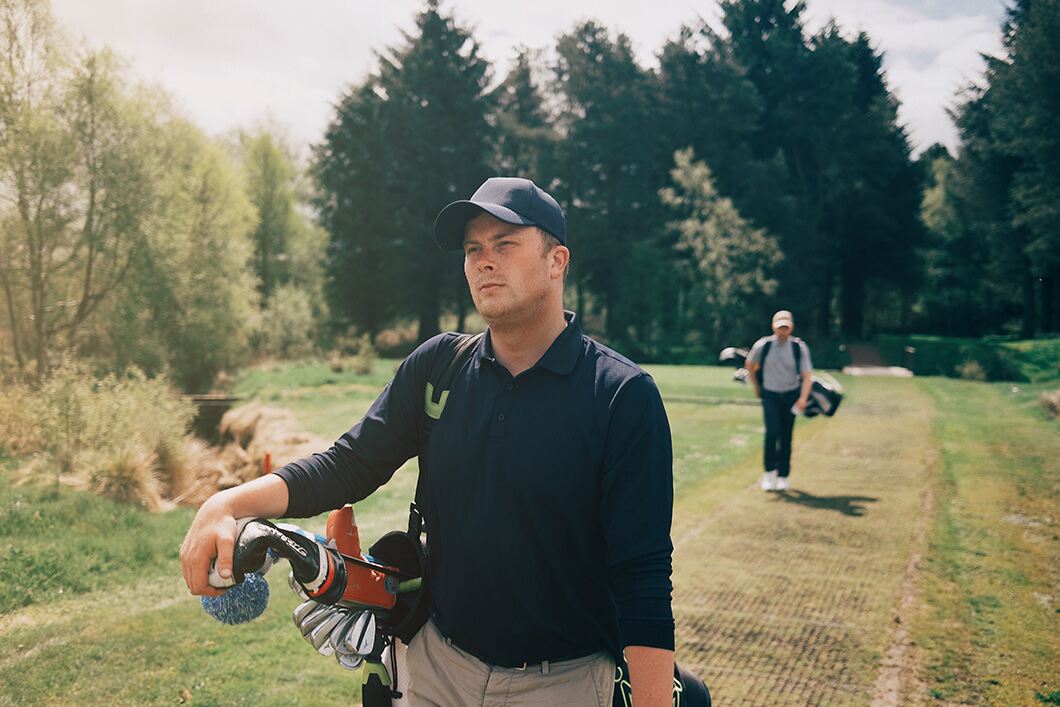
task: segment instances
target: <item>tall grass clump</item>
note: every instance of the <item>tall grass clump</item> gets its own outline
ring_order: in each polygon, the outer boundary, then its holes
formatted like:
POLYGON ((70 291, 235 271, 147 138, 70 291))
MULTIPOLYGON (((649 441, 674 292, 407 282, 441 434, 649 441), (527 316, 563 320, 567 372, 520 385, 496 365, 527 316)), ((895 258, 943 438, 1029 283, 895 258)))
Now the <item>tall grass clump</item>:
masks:
POLYGON ((1053 391, 1048 391, 1041 394, 1039 401, 1050 417, 1060 419, 1060 389, 1053 391))
POLYGON ((41 432, 34 419, 35 415, 36 398, 32 389, 26 384, 18 380, 0 385, 0 454, 11 456, 23 456, 40 450, 43 444, 41 432))

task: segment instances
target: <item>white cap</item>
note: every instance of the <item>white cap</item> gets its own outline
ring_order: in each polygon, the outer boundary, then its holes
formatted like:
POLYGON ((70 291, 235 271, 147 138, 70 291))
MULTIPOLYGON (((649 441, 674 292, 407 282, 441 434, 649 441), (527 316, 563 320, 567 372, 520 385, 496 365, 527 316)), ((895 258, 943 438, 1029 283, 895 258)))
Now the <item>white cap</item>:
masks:
POLYGON ((793 325, 793 316, 791 312, 786 310, 780 310, 773 315, 772 322, 772 327, 777 327, 786 326, 792 329, 793 325))

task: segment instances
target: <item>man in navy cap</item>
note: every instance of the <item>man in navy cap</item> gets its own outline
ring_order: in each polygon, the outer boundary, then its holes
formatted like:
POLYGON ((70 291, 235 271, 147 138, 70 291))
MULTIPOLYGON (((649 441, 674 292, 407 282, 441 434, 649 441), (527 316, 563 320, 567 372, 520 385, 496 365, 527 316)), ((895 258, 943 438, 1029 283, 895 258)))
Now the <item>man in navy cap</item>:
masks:
POLYGON ((362 499, 386 482, 408 458, 419 456, 429 543, 428 572, 432 616, 410 643, 407 657, 412 705, 610 705, 616 688, 615 667, 625 661, 619 682, 629 681, 636 705, 671 705, 674 671, 674 625, 671 607, 672 448, 668 421, 654 380, 634 363, 583 334, 575 314, 563 308, 564 283, 570 259, 563 211, 552 197, 529 180, 505 177, 488 179, 470 199, 445 206, 435 222, 435 241, 442 249, 463 249, 465 275, 476 307, 489 328, 437 404, 425 392, 434 360, 460 337, 448 332, 425 342, 407 358, 365 417, 325 452, 282 467, 276 473, 215 495, 199 510, 181 552, 185 578, 193 594, 210 594, 205 578, 213 556, 223 577, 229 570, 236 518, 248 516, 310 516, 362 499), (434 404, 430 434, 422 434, 424 406, 434 404))

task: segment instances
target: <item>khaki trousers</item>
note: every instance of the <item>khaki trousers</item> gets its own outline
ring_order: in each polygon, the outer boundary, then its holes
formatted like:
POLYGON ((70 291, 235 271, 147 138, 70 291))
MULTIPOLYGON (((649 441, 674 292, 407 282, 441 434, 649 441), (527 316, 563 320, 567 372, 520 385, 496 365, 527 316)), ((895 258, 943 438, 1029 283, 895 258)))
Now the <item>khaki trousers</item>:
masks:
POLYGON ((573 660, 530 666, 523 670, 491 666, 451 644, 430 619, 411 641, 406 656, 409 673, 408 697, 412 707, 557 707, 564 706, 589 707, 610 707, 613 699, 615 662, 607 653, 599 653, 573 660))

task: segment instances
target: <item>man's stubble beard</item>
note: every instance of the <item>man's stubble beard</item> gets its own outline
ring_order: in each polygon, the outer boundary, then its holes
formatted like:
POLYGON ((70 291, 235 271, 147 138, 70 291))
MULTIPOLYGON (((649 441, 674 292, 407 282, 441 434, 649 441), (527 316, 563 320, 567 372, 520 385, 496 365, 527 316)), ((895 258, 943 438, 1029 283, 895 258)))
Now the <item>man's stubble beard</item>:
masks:
POLYGON ((512 331, 517 330, 534 321, 545 311, 549 297, 548 288, 542 288, 538 293, 521 303, 514 303, 509 306, 498 307, 496 311, 485 311, 476 304, 476 309, 490 328, 495 331, 512 331))

